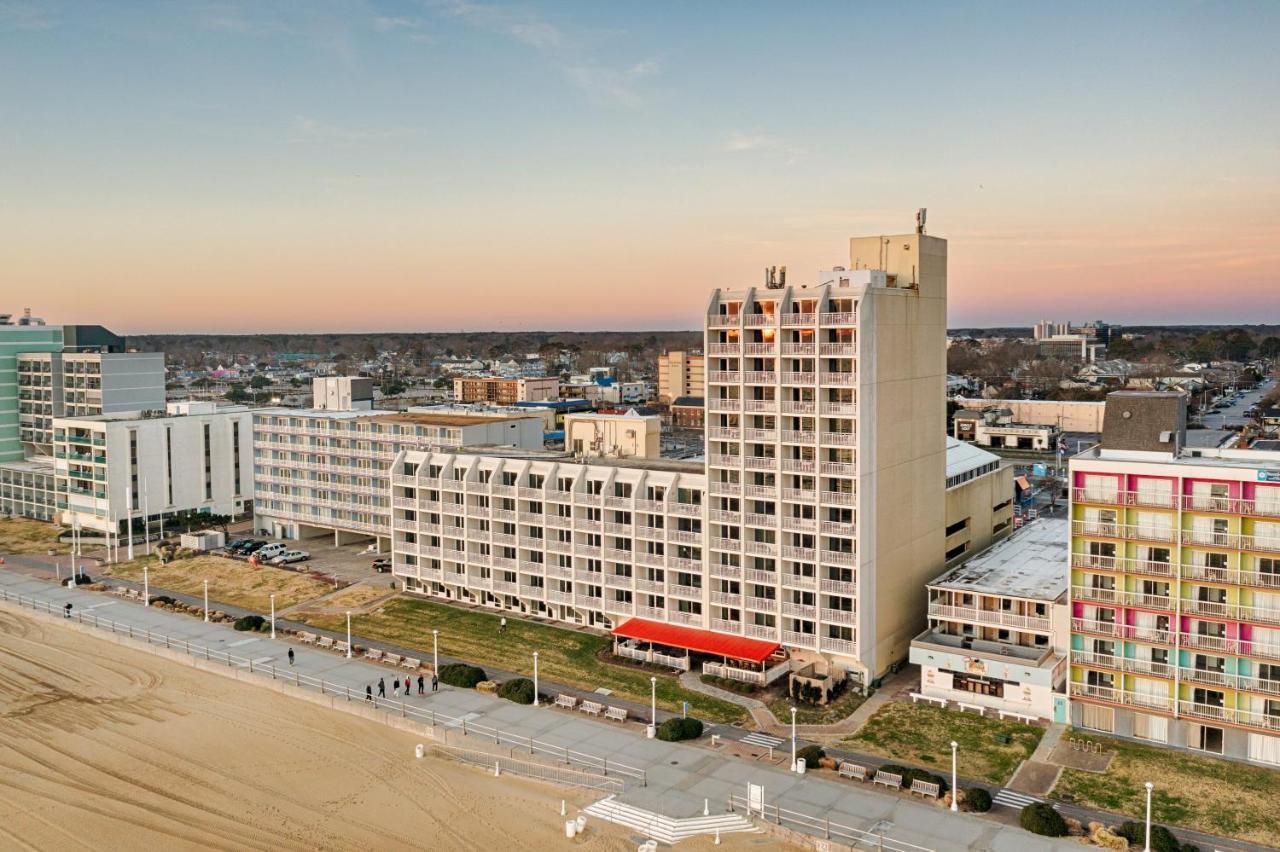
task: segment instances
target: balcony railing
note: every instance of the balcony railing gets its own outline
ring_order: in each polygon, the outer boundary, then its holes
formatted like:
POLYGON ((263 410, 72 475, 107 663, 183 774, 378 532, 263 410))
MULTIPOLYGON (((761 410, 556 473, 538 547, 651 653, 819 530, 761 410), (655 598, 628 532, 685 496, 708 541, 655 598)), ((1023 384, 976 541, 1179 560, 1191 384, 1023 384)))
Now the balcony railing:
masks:
POLYGON ((1001 610, 990 610, 950 605, 936 602, 929 602, 928 613, 931 617, 968 621, 983 624, 998 625, 1043 632, 1050 630, 1050 619, 1045 617, 1023 615, 1001 610))

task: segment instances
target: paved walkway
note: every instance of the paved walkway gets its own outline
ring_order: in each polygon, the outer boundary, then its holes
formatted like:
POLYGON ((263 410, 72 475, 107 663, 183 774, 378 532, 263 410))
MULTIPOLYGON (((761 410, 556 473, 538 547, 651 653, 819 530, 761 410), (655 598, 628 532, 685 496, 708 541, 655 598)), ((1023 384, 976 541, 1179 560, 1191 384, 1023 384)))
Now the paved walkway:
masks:
MULTIPOLYGON (((619 797, 629 804, 676 818, 700 815, 705 800, 720 813, 731 795, 745 796, 748 784, 762 785, 768 804, 865 831, 882 832, 892 839, 935 850, 994 850, 998 852, 1046 852, 1078 848, 1078 842, 1035 837, 1008 823, 964 813, 954 814, 938 805, 818 775, 799 776, 766 762, 735 759, 709 747, 708 737, 695 746, 645 739, 642 724, 623 725, 583 717, 576 713, 519 705, 473 691, 444 688, 438 693, 409 699, 409 705, 497 728, 523 739, 530 737, 646 770, 647 786, 631 786, 619 797)), ((250 662, 266 681, 274 671, 294 671, 313 678, 323 678, 332 688, 363 696, 365 686, 393 676, 393 669, 257 634, 234 632, 229 625, 204 623, 201 619, 144 606, 105 594, 54 586, 50 582, 0 568, 0 589, 48 602, 56 608, 73 602, 75 613, 88 613, 220 651, 226 650, 250 662), (293 646, 297 665, 289 670, 285 652, 293 646)), ((1200 845, 1226 850, 1259 850, 1263 848, 1179 832, 1200 845)), ((1086 821, 1096 818, 1115 823, 1123 819, 1062 805, 1062 812, 1086 821)), ((739 729, 711 728, 729 735, 743 736, 739 729)))

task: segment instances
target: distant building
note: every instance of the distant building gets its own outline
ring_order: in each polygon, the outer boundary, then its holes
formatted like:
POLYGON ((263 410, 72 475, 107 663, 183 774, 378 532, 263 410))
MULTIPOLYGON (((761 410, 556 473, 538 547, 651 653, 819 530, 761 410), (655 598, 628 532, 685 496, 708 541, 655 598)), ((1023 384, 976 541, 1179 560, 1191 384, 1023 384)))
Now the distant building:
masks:
POLYGON ((479 377, 462 377, 454 379, 454 390, 455 400, 460 403, 473 403, 478 402, 509 405, 521 402, 548 401, 559 399, 560 387, 558 378, 552 377, 536 378, 532 377, 508 378, 483 376, 479 377))
POLYGON ((1105 357, 1106 348, 1110 341, 1112 329, 1108 324, 1096 321, 1076 328, 1067 323, 1045 321, 1034 325, 1033 335, 1041 356, 1070 362, 1092 363, 1105 357))
POLYGON ((313 378, 313 407, 318 410, 334 410, 338 411, 369 410, 373 408, 373 381, 369 378, 341 376, 343 377, 313 378))
POLYGON ((658 385, 657 395, 660 402, 669 403, 680 397, 705 397, 706 387, 705 356, 676 350, 660 354, 657 361, 658 385))
POLYGON ((1026 526, 990 550, 954 568, 927 584, 929 627, 911 642, 910 660, 921 667, 921 693, 927 696, 1058 721, 1065 721, 1064 686, 1067 674, 1070 633, 1067 554, 1068 526, 1066 520, 1042 519, 1026 526))
POLYGON ((657 458, 661 456, 661 419, 656 415, 643 416, 633 409, 624 414, 578 413, 564 417, 565 449, 578 457, 657 458))
POLYGON ((1057 430, 1052 426, 1014 422, 1012 412, 1005 408, 988 408, 980 411, 968 410, 957 411, 953 416, 953 432, 956 439, 975 443, 981 446, 1051 452, 1056 448, 1057 430))
POLYGON ((681 396, 671 401, 670 410, 673 427, 680 428, 702 429, 705 424, 705 400, 701 397, 681 396))
POLYGON ((1002 467, 998 456, 953 438, 947 438, 945 559, 948 566, 982 551, 1011 533, 1013 525, 1012 505, 1014 494, 1012 467, 1002 467))

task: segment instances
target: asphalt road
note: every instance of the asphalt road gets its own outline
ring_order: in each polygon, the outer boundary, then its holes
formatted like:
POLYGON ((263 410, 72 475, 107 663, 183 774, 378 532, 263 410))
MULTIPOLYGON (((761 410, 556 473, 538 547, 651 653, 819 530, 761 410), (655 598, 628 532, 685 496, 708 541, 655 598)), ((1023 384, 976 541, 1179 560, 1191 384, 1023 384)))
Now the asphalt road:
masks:
POLYGON ((1207 429, 1224 429, 1230 426, 1242 426, 1250 421, 1244 414, 1251 407, 1257 404, 1277 383, 1273 380, 1268 380, 1261 383, 1254 389, 1243 394, 1238 402, 1224 406, 1221 411, 1205 411, 1201 417, 1201 421, 1207 429))

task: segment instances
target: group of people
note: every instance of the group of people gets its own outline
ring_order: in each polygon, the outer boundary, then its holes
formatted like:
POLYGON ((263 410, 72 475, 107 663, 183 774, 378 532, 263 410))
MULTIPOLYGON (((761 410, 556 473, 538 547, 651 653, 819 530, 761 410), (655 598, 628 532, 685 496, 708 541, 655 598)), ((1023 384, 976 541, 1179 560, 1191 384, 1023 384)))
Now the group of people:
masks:
MULTIPOLYGON (((419 674, 417 681, 417 695, 425 695, 427 682, 424 675, 419 674)), ((387 695, 385 678, 380 678, 377 684, 377 696, 384 699, 387 695)), ((412 694, 412 682, 410 677, 406 676, 403 682, 403 693, 406 698, 412 694)), ((392 680, 393 697, 400 697, 401 684, 398 677, 392 680)), ((433 672, 430 681, 430 688, 433 693, 438 691, 438 676, 433 672)), ((366 685, 366 701, 372 701, 374 697, 372 685, 366 685)))

